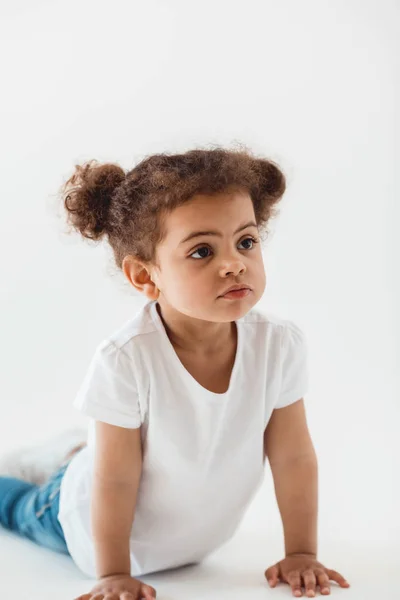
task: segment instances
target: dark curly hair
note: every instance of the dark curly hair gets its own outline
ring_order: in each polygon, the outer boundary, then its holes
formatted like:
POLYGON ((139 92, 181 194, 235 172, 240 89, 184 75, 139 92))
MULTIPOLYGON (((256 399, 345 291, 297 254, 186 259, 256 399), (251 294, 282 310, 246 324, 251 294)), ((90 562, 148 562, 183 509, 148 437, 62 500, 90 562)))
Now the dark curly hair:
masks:
POLYGON ((163 218, 166 213, 188 201, 196 194, 216 195, 229 191, 247 191, 252 199, 257 223, 260 231, 266 231, 266 225, 277 212, 274 208, 283 195, 286 187, 286 178, 276 163, 261 157, 256 157, 248 149, 230 150, 219 147, 212 149, 194 149, 182 154, 156 154, 147 157, 131 170, 126 173, 119 165, 111 163, 99 164, 95 159, 76 166, 73 175, 62 185, 61 192, 68 222, 86 238, 97 241, 106 236, 113 251, 116 264, 120 269, 124 258, 128 253, 147 263, 155 262, 155 248, 163 238, 163 218))

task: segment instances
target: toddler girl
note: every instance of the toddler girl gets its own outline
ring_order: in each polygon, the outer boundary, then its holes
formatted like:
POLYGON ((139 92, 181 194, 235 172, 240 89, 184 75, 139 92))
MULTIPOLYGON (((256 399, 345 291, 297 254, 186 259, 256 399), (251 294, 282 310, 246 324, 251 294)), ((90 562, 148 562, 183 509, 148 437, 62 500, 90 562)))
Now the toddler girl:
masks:
POLYGON ((68 553, 87 576, 99 578, 95 587, 78 600, 130 600, 155 598, 155 589, 136 578, 145 574, 198 562, 232 538, 262 482, 266 457, 271 469, 284 531, 285 557, 264 572, 272 588, 279 580, 290 584, 294 596, 314 596, 319 585, 322 594, 330 593, 330 578, 346 588, 348 584, 341 575, 317 562, 317 461, 305 418, 304 399, 308 383, 306 342, 302 331, 294 322, 263 313, 254 308, 263 295, 266 285, 260 238, 285 190, 285 177, 276 163, 243 150, 195 149, 182 154, 149 156, 127 173, 118 165, 90 162, 78 167, 61 189, 68 220, 84 237, 94 240, 106 238, 127 281, 149 300, 139 313, 99 344, 73 406, 90 417, 87 444, 73 452, 59 469, 42 485, 10 477, 0 477, 0 524, 56 551, 68 553))

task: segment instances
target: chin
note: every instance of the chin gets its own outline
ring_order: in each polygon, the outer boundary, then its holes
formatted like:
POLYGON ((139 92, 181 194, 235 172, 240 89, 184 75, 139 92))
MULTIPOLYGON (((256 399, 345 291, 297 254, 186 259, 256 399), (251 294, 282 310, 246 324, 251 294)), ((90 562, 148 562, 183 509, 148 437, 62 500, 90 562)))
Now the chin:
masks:
POLYGON ((240 319, 244 316, 251 310, 255 303, 255 302, 246 302, 235 301, 229 304, 227 302, 226 306, 219 310, 219 313, 226 317, 220 320, 226 321, 226 322, 240 319))

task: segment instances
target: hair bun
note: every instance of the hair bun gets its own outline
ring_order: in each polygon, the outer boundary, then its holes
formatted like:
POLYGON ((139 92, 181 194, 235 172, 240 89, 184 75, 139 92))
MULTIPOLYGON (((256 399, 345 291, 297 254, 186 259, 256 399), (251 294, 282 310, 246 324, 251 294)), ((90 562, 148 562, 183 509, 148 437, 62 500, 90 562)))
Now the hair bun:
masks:
POLYGON ((68 222, 86 238, 98 240, 106 233, 110 233, 111 227, 109 216, 110 208, 114 192, 125 179, 125 171, 119 166, 111 163, 99 164, 94 159, 82 165, 75 165, 75 170, 73 174, 63 186, 62 190, 68 222))

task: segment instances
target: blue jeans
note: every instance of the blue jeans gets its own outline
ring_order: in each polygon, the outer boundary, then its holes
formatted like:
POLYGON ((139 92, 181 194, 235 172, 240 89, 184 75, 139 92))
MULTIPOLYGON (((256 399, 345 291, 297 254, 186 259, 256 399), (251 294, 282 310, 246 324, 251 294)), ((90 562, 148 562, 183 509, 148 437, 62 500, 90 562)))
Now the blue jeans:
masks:
POLYGON ((0 525, 40 545, 59 553, 69 554, 62 528, 58 520, 59 502, 59 496, 62 478, 71 459, 68 459, 50 478, 49 480, 40 486, 29 482, 14 478, 0 476, 0 525))

